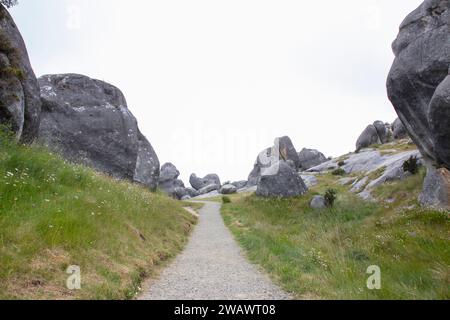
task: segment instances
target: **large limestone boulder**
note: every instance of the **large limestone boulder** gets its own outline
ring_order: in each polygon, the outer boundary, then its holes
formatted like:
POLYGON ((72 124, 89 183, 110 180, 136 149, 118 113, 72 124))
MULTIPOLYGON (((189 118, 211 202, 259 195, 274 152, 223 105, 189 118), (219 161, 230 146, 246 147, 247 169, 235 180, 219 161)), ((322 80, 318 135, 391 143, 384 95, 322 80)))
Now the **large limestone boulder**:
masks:
POLYGON ((194 189, 198 191, 202 189, 211 185, 213 185, 218 186, 216 190, 220 188, 221 184, 219 176, 216 174, 209 174, 207 175, 203 178, 198 178, 196 174, 192 174, 190 177, 189 181, 191 185, 194 189))
MULTIPOLYGON (((435 180, 435 169, 445 168, 450 170, 450 154, 449 150, 450 132, 449 120, 450 116, 449 70, 450 62, 450 0, 426 0, 403 21, 397 38, 393 44, 393 50, 396 56, 389 74, 387 82, 388 95, 408 133, 420 150, 427 162, 427 166, 435 168, 429 171, 427 180, 435 180)), ((425 186, 424 192, 432 192, 425 186)))
POLYGON ((19 31, 8 11, 0 3, 0 124, 10 125, 16 135, 16 137, 24 142, 31 142, 36 136, 38 131, 41 106, 40 92, 38 83, 30 63, 25 44, 19 31))
POLYGON ((271 167, 275 163, 279 162, 280 160, 287 161, 292 161, 296 169, 300 169, 301 165, 299 155, 296 150, 290 138, 286 136, 275 139, 273 146, 262 151, 258 156, 255 162, 253 169, 249 175, 248 180, 247 187, 256 186, 259 182, 263 171, 271 167))
POLYGON ((421 204, 428 207, 441 208, 445 209, 450 210, 450 171, 444 168, 437 169, 432 166, 430 166, 425 180, 423 190, 419 198, 421 204))
POLYGON ((389 129, 386 124, 381 121, 375 121, 374 123, 366 127, 366 128, 361 134, 358 139, 356 143, 356 151, 358 152, 362 149, 370 146, 376 144, 383 144, 388 142, 389 138, 389 129))
MULTIPOLYGON (((393 50, 396 56, 388 77, 387 84, 388 95, 406 129, 425 157, 435 162, 448 163, 449 154, 443 156, 436 153, 436 135, 445 136, 449 139, 450 129, 447 125, 440 133, 436 125, 431 126, 430 103, 439 85, 443 83, 448 74, 450 63, 450 2, 443 0, 426 0, 404 20, 400 27, 400 31, 397 38, 393 44, 393 50)), ((439 109, 448 119, 449 111, 445 111, 445 106, 441 105, 440 107, 435 107, 433 114, 437 115, 439 109)), ((435 119, 435 121, 441 121, 444 119, 435 119)))
POLYGON ((300 169, 303 170, 307 170, 311 168, 319 165, 329 160, 324 156, 324 154, 314 149, 310 149, 304 148, 299 154, 300 165, 300 169))
MULTIPOLYGON (((429 120, 431 132, 434 140, 434 150, 436 154, 437 162, 437 166, 443 166, 450 169, 450 75, 448 75, 436 89, 434 94, 430 102, 429 115, 429 120)), ((448 40, 450 41, 450 35, 448 40)))
POLYGON ((292 197, 302 195, 308 190, 304 182, 298 173, 294 162, 281 160, 279 162, 273 163, 271 167, 263 171, 257 187, 256 194, 262 197, 292 197))
POLYGON ((73 74, 63 74, 61 75, 47 75, 39 78, 42 102, 41 122, 38 135, 40 141, 54 150, 70 161, 82 163, 114 177, 122 179, 127 179, 141 183, 152 189, 157 188, 159 173, 159 160, 151 145, 139 130, 136 119, 129 110, 124 96, 120 90, 110 84, 81 75, 73 74))
POLYGON ((187 196, 192 197, 190 190, 186 190, 184 183, 178 179, 180 173, 176 167, 171 163, 165 163, 161 168, 159 178, 159 186, 161 190, 162 190, 170 196, 180 200, 187 196))
POLYGON ((231 185, 235 186, 237 189, 238 190, 242 189, 246 187, 248 182, 247 180, 242 180, 240 181, 236 181, 231 183, 231 185))
POLYGON ((295 168, 299 169, 301 165, 299 155, 296 149, 291 140, 288 136, 284 136, 284 137, 277 138, 275 141, 275 147, 279 146, 278 147, 280 156, 279 159, 282 160, 288 161, 289 160, 293 162, 294 162, 295 168))
POLYGON ((320 195, 315 195, 317 196, 314 196, 310 203, 310 207, 313 209, 323 209, 327 208, 326 201, 324 197, 320 195))
POLYGON ((399 118, 397 118, 392 125, 393 133, 393 138, 396 139, 403 139, 408 138, 408 133, 405 128, 402 122, 399 118))
POLYGON ((233 194, 237 193, 238 190, 234 185, 230 184, 225 184, 225 185, 221 187, 220 192, 221 194, 225 194, 225 195, 229 194, 233 194))

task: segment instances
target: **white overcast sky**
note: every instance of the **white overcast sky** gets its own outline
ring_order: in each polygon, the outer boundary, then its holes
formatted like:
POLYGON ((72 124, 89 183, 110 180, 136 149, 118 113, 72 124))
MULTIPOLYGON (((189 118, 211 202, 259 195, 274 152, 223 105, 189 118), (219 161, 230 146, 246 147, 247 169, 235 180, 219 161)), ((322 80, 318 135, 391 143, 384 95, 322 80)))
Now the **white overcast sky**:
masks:
POLYGON ((357 136, 373 120, 393 121, 397 116, 386 96, 385 82, 393 57, 391 45, 405 16, 420 4, 422 0, 323 0, 319 1, 247 0, 20 0, 20 5, 11 10, 26 42, 33 67, 38 76, 51 73, 79 73, 111 83, 124 91, 130 109, 138 120, 141 130, 153 145, 162 163, 173 162, 181 172, 185 183, 192 172, 202 176, 211 173, 218 173, 223 181, 246 179, 259 152, 272 144, 275 137, 289 135, 299 151, 304 147, 318 149, 328 156, 337 156, 353 150, 357 136))

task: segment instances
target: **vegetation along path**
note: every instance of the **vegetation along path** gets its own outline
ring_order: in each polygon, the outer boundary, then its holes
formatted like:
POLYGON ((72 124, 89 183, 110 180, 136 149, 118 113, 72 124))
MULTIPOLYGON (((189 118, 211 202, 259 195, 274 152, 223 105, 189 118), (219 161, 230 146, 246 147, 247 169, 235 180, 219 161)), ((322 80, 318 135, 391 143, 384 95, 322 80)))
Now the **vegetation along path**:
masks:
POLYGON ((201 209, 199 223, 193 233, 189 243, 184 251, 161 275, 160 279, 151 284, 149 290, 142 295, 140 299, 156 300, 163 299, 180 300, 184 299, 195 300, 210 299, 215 300, 246 299, 250 300, 289 299, 289 295, 272 283, 268 277, 255 266, 249 263, 242 253, 240 248, 225 225, 220 214, 220 203, 205 202, 205 206, 201 209))

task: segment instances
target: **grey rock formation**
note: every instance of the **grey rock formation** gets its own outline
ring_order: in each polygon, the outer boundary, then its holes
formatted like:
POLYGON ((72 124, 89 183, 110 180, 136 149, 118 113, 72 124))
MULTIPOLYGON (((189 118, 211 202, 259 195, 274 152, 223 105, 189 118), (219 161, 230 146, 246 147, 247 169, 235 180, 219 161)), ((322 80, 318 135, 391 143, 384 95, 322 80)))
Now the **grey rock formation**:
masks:
POLYGON ((448 119, 449 112, 445 105, 437 106, 431 110, 430 103, 435 94, 439 94, 436 90, 448 75, 450 63, 450 2, 446 0, 426 0, 418 8, 408 15, 401 25, 399 34, 393 45, 393 50, 396 56, 388 77, 387 84, 388 95, 405 127, 411 137, 426 158, 437 164, 442 163, 449 163, 450 153, 442 155, 436 152, 437 141, 436 136, 441 136, 448 141, 450 137, 450 129, 447 125, 441 132, 437 124, 444 119, 448 119), (429 125, 433 122, 432 117, 436 121, 434 125, 429 125), (441 112, 439 119, 434 118, 441 112))
POLYGON ((374 125, 370 125, 366 127, 366 128, 361 134, 358 139, 356 143, 356 150, 359 151, 364 148, 366 148, 374 144, 381 143, 380 139, 379 138, 378 133, 374 125))
POLYGON ((16 135, 16 137, 24 142, 30 142, 34 140, 38 132, 41 107, 40 91, 38 83, 30 63, 26 47, 18 28, 7 10, 0 4, 0 123, 10 125, 16 135))
POLYGON ((352 184, 351 192, 356 193, 358 193, 362 191, 365 187, 368 184, 369 180, 368 176, 366 176, 356 181, 352 184))
MULTIPOLYGON (((409 135, 418 147, 427 162, 427 167, 443 168, 450 169, 450 154, 449 150, 450 138, 450 95, 449 90, 450 82, 448 78, 450 62, 450 0, 426 0, 418 8, 408 15, 401 25, 399 33, 393 44, 393 50, 396 57, 394 61, 387 80, 387 91, 390 99, 409 135)), ((435 180, 435 173, 432 169, 425 184, 424 193, 430 193, 429 181, 435 180)), ((449 201, 444 199, 443 206, 449 201)), ((426 204, 429 201, 421 201, 426 204)))
MULTIPOLYGON (((189 195, 186 189, 183 184, 182 186, 174 188, 173 191, 172 195, 175 199, 179 199, 180 200, 184 198, 189 195)), ((178 181, 180 181, 179 179, 178 181)))
POLYGON ((399 118, 397 118, 392 125, 393 133, 393 138, 396 139, 404 139, 409 137, 407 132, 402 122, 399 118))
POLYGON ((296 168, 299 169, 301 164, 300 161, 299 155, 294 146, 291 140, 288 136, 284 136, 284 137, 277 138, 275 141, 275 145, 276 147, 278 143, 278 146, 280 155, 279 159, 282 160, 288 161, 289 160, 294 162, 296 168))
POLYGON ((307 170, 311 168, 321 164, 327 161, 328 159, 324 156, 325 155, 317 150, 304 148, 299 154, 299 158, 300 164, 299 169, 302 170, 307 170))
POLYGON ((211 184, 204 187, 199 190, 198 191, 199 195, 204 195, 210 193, 214 191, 218 191, 220 189, 220 185, 216 184, 211 184))
POLYGON ((318 181, 317 177, 313 174, 302 173, 300 176, 304 182, 307 187, 310 188, 314 186, 318 183, 318 181))
MULTIPOLYGON (((402 164, 412 156, 422 158, 418 150, 411 151, 397 152, 391 154, 387 153, 382 154, 379 150, 366 149, 358 153, 346 155, 345 164, 341 167, 347 174, 372 172, 380 169, 381 168, 390 168, 394 165, 402 164)), ((338 168, 338 159, 334 159, 315 167, 311 168, 306 172, 326 172, 338 168)))
POLYGON ((184 183, 178 179, 180 173, 175 166, 171 163, 165 163, 161 168, 159 179, 159 187, 170 196, 180 200, 187 195, 191 196, 190 192, 186 189, 184 183))
POLYGON ((317 195, 318 196, 314 196, 310 203, 310 207, 313 209, 323 209, 327 208, 325 199, 323 196, 317 195))
POLYGON ((245 188, 247 185, 247 181, 245 180, 241 180, 243 181, 238 181, 230 183, 233 185, 239 190, 245 188))
POLYGON ((221 184, 220 179, 217 174, 209 174, 203 178, 200 178, 195 175, 197 174, 192 174, 189 181, 192 187, 196 190, 201 190, 201 189, 210 185, 218 185, 220 189, 221 184))
POLYGON ((431 166, 427 170, 427 175, 424 182, 424 187, 422 192, 419 198, 419 202, 423 205, 429 207, 439 208, 450 210, 450 171, 444 168, 437 169, 431 166))
POLYGON ((249 187, 258 185, 262 174, 265 169, 269 169, 273 164, 278 162, 281 160, 288 161, 292 161, 294 164, 296 169, 300 169, 300 159, 298 154, 290 138, 286 136, 282 137, 276 138, 273 146, 262 151, 258 156, 255 162, 253 169, 249 175, 247 185, 249 187))
POLYGON ((110 84, 81 75, 72 74, 48 75, 38 79, 41 90, 42 106, 41 121, 38 136, 39 140, 70 161, 82 163, 117 178, 126 179, 142 183, 152 189, 157 188, 159 175, 159 161, 157 155, 148 141, 140 132, 135 118, 128 109, 125 99, 120 90, 110 84))
POLYGON ((304 182, 298 174, 294 163, 292 162, 280 160, 278 163, 273 163, 271 167, 264 173, 262 175, 258 184, 256 194, 262 197, 290 197, 302 195, 308 190, 304 182))
POLYGON ((188 195, 192 198, 197 197, 199 195, 198 191, 192 188, 188 188, 190 187, 186 188, 186 191, 188 195))
MULTIPOLYGON (((436 89, 434 94, 430 102, 429 115, 429 120, 432 136, 434 140, 434 149, 436 156, 438 166, 443 166, 450 169, 450 75, 448 75, 436 89)), ((450 42, 450 34, 448 40, 450 42)))
POLYGON ((179 177, 180 173, 176 167, 176 166, 171 163, 165 163, 161 168, 160 172, 159 181, 160 184, 169 181, 173 181, 177 179, 179 177))
POLYGON ((386 124, 381 121, 375 121, 374 124, 367 126, 365 130, 361 134, 358 139, 356 143, 356 150, 357 152, 364 148, 366 148, 374 144, 380 144, 387 143, 389 139, 389 128, 387 128, 386 124))
POLYGON ((221 194, 225 194, 225 195, 237 193, 238 190, 234 185, 228 184, 221 187, 220 192, 221 194))
POLYGON ((384 122, 380 121, 375 121, 374 124, 373 124, 376 130, 381 143, 384 144, 388 142, 389 136, 389 129, 384 122))

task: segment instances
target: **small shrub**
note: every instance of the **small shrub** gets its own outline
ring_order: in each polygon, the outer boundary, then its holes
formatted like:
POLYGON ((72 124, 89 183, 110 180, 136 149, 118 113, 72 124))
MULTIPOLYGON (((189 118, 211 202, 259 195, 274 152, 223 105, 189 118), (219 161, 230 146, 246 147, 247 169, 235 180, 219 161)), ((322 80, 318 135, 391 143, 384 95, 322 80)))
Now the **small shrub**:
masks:
POLYGON ((346 164, 345 161, 339 161, 338 166, 341 167, 345 165, 346 164))
POLYGON ((333 175, 338 176, 342 176, 346 174, 345 170, 341 168, 337 169, 332 172, 333 175))
POLYGON ((337 191, 333 189, 328 189, 325 193, 324 197, 325 199, 325 205, 330 208, 333 207, 337 198, 337 191))
POLYGON ((231 198, 227 196, 223 196, 222 199, 223 204, 226 204, 231 203, 231 198))
POLYGON ((403 171, 405 172, 409 172, 414 175, 418 173, 420 168, 420 166, 418 158, 415 156, 411 156, 409 159, 404 162, 403 167, 403 171))

